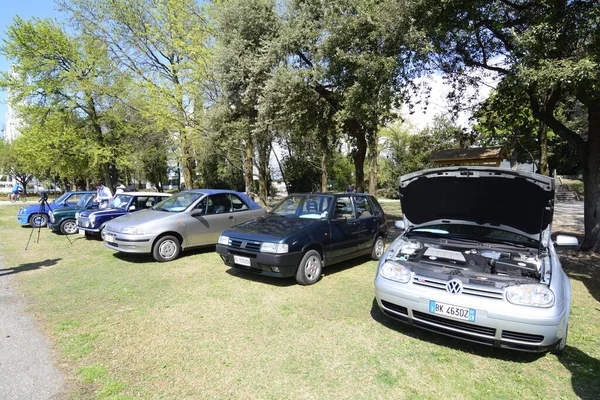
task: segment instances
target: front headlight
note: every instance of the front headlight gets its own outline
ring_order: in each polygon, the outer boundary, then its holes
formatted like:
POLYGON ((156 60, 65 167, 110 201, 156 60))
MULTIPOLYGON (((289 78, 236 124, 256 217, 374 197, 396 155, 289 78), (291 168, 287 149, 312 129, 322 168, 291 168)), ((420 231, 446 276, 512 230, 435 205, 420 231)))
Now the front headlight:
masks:
POLYGON ((56 221, 54 215, 55 214, 51 211, 49 211, 48 216, 49 214, 49 218, 52 223, 55 223, 56 221))
POLYGON ((94 225, 96 221, 96 217, 93 215, 91 215, 89 219, 90 223, 93 225, 94 225))
POLYGON ((79 219, 80 213, 81 212, 76 212, 75 214, 75 218, 78 219, 79 219))
POLYGON ((555 300, 554 293, 547 287, 543 285, 533 284, 528 285, 510 286, 506 291, 506 299, 512 304, 547 308, 552 306, 555 300))
POLYGON ((409 283, 411 276, 411 270, 408 268, 398 263, 391 261, 385 261, 381 266, 379 272, 382 277, 391 280, 402 283, 409 283))
POLYGON ((143 230, 141 227, 135 226, 126 226, 121 229, 121 232, 125 234, 136 234, 138 235, 143 234, 143 230))
POLYGON ((227 236, 220 235, 218 239, 218 244, 219 244, 227 246, 229 245, 229 237, 227 236))
POLYGON ((266 253, 275 253, 279 254, 284 253, 288 253, 289 249, 289 248, 288 244, 274 243, 268 242, 264 242, 261 246, 260 251, 266 253))

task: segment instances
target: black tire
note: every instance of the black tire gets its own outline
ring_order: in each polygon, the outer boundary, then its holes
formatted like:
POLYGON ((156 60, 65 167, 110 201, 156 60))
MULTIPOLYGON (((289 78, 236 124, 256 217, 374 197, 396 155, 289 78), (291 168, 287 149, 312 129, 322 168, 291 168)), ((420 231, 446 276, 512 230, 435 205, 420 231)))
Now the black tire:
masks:
POLYGON ((43 213, 35 213, 34 215, 33 213, 29 220, 30 225, 35 228, 41 228, 46 226, 48 222, 48 215, 43 213))
POLYGON ((559 344, 553 349, 551 351, 552 354, 559 355, 563 353, 566 347, 568 334, 568 324, 566 329, 564 337, 560 340, 559 344))
POLYGON ((17 199, 16 196, 10 195, 9 198, 11 203, 16 203, 17 199))
POLYGON ((61 233, 66 235, 70 235, 74 234, 78 232, 78 228, 74 219, 67 219, 63 221, 62 221, 60 225, 60 229, 61 233))
POLYGON ((26 202, 27 201, 27 197, 24 195, 20 195, 20 199, 22 202, 26 202))
POLYGON ((305 285, 311 285, 317 282, 320 278, 322 273, 323 263, 320 254, 315 250, 308 250, 305 254, 299 264, 296 275, 296 280, 298 284, 305 285))
POLYGON ((383 236, 379 235, 375 240, 372 247, 371 258, 376 261, 380 259, 383 255, 385 250, 385 242, 383 236))
POLYGON ((152 250, 152 254, 155 260, 161 262, 166 262, 171 261, 177 258, 181 251, 181 246, 179 240, 175 237, 170 235, 166 235, 158 239, 154 245, 152 250))

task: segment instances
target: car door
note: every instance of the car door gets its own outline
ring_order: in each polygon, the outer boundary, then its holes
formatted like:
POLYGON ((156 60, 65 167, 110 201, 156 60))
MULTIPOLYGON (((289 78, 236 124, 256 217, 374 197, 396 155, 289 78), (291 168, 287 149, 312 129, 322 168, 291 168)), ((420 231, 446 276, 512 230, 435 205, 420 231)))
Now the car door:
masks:
POLYGON ((358 250, 358 223, 351 195, 344 195, 335 197, 333 208, 333 213, 330 221, 331 231, 331 242, 329 250, 329 254, 332 261, 348 258, 358 250))
POLYGON ((237 225, 242 223, 264 215, 264 209, 251 209, 240 197, 232 193, 228 195, 231 205, 231 210, 233 217, 233 225, 237 225))
POLYGON ((187 232, 187 242, 189 246, 195 246, 216 243, 220 233, 234 225, 234 217, 232 211, 231 203, 227 194, 220 193, 207 196, 200 200, 196 206, 192 209, 188 215, 187 232))
POLYGON ((366 250, 370 250, 372 245, 373 240, 378 228, 378 217, 367 195, 353 195, 356 210, 358 227, 357 231, 358 245, 358 251, 366 250))

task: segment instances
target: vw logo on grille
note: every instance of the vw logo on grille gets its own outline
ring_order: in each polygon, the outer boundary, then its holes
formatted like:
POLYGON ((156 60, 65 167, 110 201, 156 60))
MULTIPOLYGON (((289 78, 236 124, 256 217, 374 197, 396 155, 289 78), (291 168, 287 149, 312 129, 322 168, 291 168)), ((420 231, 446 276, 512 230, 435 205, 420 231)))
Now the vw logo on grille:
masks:
POLYGON ((446 285, 446 291, 451 294, 460 294, 462 291, 462 282, 458 280, 450 280, 446 285))

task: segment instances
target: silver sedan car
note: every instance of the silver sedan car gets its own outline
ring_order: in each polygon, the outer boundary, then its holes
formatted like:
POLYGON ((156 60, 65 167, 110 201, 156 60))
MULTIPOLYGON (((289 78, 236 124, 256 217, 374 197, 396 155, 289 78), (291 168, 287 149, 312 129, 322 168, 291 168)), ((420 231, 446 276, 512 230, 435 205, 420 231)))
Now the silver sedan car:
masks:
POLYGON ((419 327, 462 339, 493 346, 533 352, 561 352, 566 346, 571 296, 570 282, 562 269, 554 245, 577 245, 577 238, 560 235, 551 240, 551 224, 553 216, 554 179, 544 176, 491 167, 450 167, 420 171, 403 176, 400 182, 401 203, 404 219, 395 225, 404 231, 389 247, 379 262, 375 282, 375 293, 378 306, 388 316, 419 327))
POLYGON ((151 253, 156 260, 161 262, 174 260, 180 254, 181 250, 200 246, 215 245, 221 232, 233 226, 265 215, 266 211, 249 198, 246 194, 227 190, 197 189, 176 194, 148 209, 128 214, 110 221, 102 232, 102 236, 105 246, 113 250, 131 253, 151 253))

